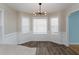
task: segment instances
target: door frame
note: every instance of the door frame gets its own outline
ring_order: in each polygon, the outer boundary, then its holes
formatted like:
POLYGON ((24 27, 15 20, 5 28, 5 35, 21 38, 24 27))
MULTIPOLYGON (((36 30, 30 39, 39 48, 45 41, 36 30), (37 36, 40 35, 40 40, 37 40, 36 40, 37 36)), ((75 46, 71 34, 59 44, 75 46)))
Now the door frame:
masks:
POLYGON ((4 35, 5 31, 4 33, 4 9, 2 9, 0 8, 1 13, 1 17, 2 23, 1 21, 2 25, 1 23, 2 29, 2 39, 0 43, 1 45, 3 42, 5 33, 4 35))

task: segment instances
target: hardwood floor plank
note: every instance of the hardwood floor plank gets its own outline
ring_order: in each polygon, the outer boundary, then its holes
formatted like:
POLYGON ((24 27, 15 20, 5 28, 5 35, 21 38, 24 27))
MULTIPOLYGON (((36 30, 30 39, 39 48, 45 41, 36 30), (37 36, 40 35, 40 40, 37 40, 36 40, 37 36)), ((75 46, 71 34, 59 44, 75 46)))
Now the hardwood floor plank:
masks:
POLYGON ((75 52, 79 54, 79 45, 78 44, 76 45, 70 45, 70 49, 74 50, 75 52))

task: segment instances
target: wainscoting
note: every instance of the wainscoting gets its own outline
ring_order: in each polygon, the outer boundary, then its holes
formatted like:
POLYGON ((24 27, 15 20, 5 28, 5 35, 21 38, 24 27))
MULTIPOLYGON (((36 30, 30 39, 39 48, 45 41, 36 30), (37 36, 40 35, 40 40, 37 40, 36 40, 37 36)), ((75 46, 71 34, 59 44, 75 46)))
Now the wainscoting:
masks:
POLYGON ((41 35, 37 34, 39 35, 35 34, 24 34, 20 33, 19 36, 19 44, 31 41, 49 41, 57 43, 66 45, 68 41, 66 38, 66 32, 62 32, 60 33, 49 34, 41 35))
POLYGON ((31 41, 49 41, 54 42, 59 44, 63 44, 66 45, 68 40, 66 38, 66 33, 65 32, 59 33, 55 33, 50 35, 50 34, 41 35, 33 34, 28 33, 30 34, 25 34, 14 32, 15 33, 5 34, 3 41, 2 39, 2 44, 20 44, 31 41))
POLYGON ((13 32, 15 33, 5 34, 3 41, 2 39, 2 44, 18 44, 18 38, 17 40, 18 36, 17 32, 13 32))

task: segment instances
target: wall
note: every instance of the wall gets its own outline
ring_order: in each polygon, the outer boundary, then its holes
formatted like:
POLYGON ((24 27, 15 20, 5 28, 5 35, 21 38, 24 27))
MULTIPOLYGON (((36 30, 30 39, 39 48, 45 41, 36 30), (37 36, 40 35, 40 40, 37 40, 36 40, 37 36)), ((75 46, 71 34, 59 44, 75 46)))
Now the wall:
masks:
POLYGON ((66 16, 65 18, 66 15, 64 11, 62 10, 63 11, 53 13, 49 15, 49 20, 51 17, 55 17, 58 16, 59 18, 59 32, 66 32, 66 16))
MULTIPOLYGON (((61 19, 60 15, 61 16, 63 15, 59 13, 58 13, 47 16, 48 20, 48 34, 44 35, 38 35, 32 34, 32 16, 26 13, 19 13, 19 18, 18 23, 19 21, 18 26, 19 34, 18 32, 19 36, 19 44, 24 43, 30 41, 50 41, 55 42, 60 44, 64 44, 65 42, 65 38, 66 32, 65 34, 65 29, 63 29, 63 27, 67 27, 65 26, 62 27, 62 32, 61 29, 61 22, 60 24, 61 21, 63 22, 65 21, 62 21, 63 19, 62 17, 62 20, 61 19), (31 24, 30 25, 30 33, 25 34, 21 33, 21 16, 25 16, 29 18, 31 24), (49 26, 50 22, 50 18, 53 17, 55 17, 58 16, 60 21, 59 22, 59 28, 59 32, 54 34, 51 34, 50 29, 50 24, 49 26), (50 17, 49 18, 49 16, 50 16, 50 17)), ((66 23, 62 23, 64 24, 66 23)))
MULTIPOLYGON (((0 9, 3 9, 4 11, 4 32, 5 36, 4 34, 4 39, 1 41, 6 44, 9 43, 10 43, 11 40, 13 41, 14 39, 8 39, 8 41, 6 36, 5 38, 6 35, 11 34, 17 32, 17 12, 14 10, 10 8, 4 4, 1 4, 0 2, 0 9)), ((14 40, 16 40, 17 43, 17 39, 14 40)))
POLYGON ((79 3, 77 3, 71 6, 71 7, 65 10, 64 11, 67 16, 69 16, 71 13, 76 11, 79 10, 79 3))
POLYGON ((17 24, 17 12, 14 10, 3 4, 0 4, 0 8, 3 9, 4 9, 4 18, 5 22, 4 20, 5 30, 5 34, 7 34, 11 33, 16 32, 17 28, 16 26, 17 24))

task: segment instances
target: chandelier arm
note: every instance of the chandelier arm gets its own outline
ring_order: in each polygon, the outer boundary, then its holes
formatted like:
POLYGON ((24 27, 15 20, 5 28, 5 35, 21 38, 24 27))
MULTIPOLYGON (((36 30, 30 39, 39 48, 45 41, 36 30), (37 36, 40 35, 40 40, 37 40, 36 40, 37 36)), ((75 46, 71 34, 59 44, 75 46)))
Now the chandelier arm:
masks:
POLYGON ((41 13, 41 7, 42 3, 39 3, 39 13, 41 13))
POLYGON ((41 4, 40 6, 40 14, 41 12, 41 4))

